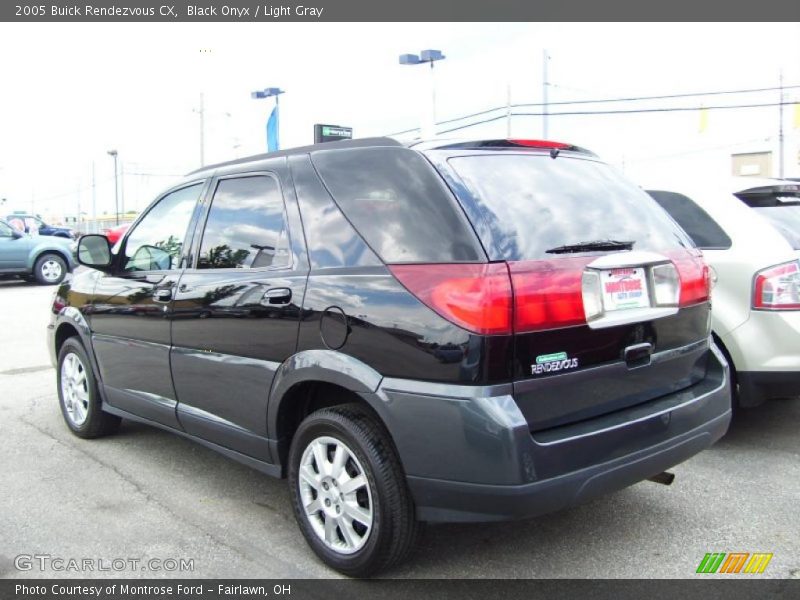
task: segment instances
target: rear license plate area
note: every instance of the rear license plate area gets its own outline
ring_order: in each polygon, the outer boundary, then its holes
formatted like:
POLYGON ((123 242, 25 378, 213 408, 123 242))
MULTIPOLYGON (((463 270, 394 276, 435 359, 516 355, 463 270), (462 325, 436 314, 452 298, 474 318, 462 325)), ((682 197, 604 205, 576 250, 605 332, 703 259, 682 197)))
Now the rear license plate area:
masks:
POLYGON ((600 270, 600 275, 603 303, 605 312, 643 308, 651 307, 646 270, 642 267, 624 267, 600 270))

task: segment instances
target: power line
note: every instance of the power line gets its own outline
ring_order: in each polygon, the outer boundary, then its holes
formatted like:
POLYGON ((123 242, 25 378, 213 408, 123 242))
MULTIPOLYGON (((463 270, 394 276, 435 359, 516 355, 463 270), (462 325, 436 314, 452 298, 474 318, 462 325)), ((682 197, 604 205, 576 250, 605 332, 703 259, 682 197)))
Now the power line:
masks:
MULTIPOLYGON (((595 115, 626 114, 663 112, 680 112, 708 110, 740 109, 766 107, 772 107, 793 104, 798 102, 776 102, 774 103, 768 103, 733 105, 703 106, 663 108, 633 109, 609 110, 587 111, 568 111, 566 112, 546 113, 550 116, 582 116, 595 115)), ((491 122, 507 118, 505 114, 486 119, 437 132, 439 134, 448 133, 491 122)), ((537 112, 512 112, 511 116, 541 116, 545 113, 537 112)))
MULTIPOLYGON (((62 192, 48 196, 35 198, 35 202, 48 202, 66 197, 74 196, 88 190, 92 189, 92 185, 80 184, 71 191, 62 192)), ((121 175, 160 177, 182 177, 186 174, 162 173, 138 172, 123 170, 119 171, 121 175)), ((96 179, 95 185, 113 181, 114 175, 96 179)))
MULTIPOLYGON (((553 113, 546 113, 554 116, 562 115, 562 116, 585 115, 614 114, 649 113, 656 112, 680 112, 704 110, 721 110, 728 109, 768 107, 782 106, 790 104, 795 104, 798 102, 776 102, 772 103, 764 103, 732 105, 701 106, 683 107, 671 107, 636 109, 602 110, 588 111, 573 111, 553 113)), ((545 113, 511 113, 520 116, 540 116, 545 113)))
MULTIPOLYGON (((652 96, 647 96, 620 98, 613 98, 590 100, 577 100, 569 101, 549 102, 548 106, 594 103, 603 103, 624 102, 648 100, 684 98, 691 97, 722 95, 751 93, 783 90, 800 88, 800 84, 791 86, 758 88, 751 88, 736 90, 727 90, 707 92, 699 92, 652 96)), ((519 104, 514 106, 518 107, 523 106, 543 106, 543 103, 534 103, 532 104, 519 104)))
MULTIPOLYGON (((552 102, 548 102, 547 106, 586 104, 624 102, 683 98, 707 96, 753 93, 793 89, 799 89, 800 85, 791 85, 793 86, 753 88, 747 88, 735 90, 721 90, 705 92, 697 92, 677 94, 598 99, 590 100, 575 100, 552 102)), ((501 110, 506 110, 508 106, 503 106, 487 109, 458 117, 437 122, 436 125, 444 125, 467 119, 492 113, 501 110)), ((510 105, 514 108, 544 106, 544 103, 520 103, 510 105)), ((386 135, 393 136, 419 131, 419 128, 413 128, 386 135)), ((490 122, 498 119, 491 119, 484 122, 490 122)), ((568 114, 566 113, 550 113, 554 114, 568 114)))

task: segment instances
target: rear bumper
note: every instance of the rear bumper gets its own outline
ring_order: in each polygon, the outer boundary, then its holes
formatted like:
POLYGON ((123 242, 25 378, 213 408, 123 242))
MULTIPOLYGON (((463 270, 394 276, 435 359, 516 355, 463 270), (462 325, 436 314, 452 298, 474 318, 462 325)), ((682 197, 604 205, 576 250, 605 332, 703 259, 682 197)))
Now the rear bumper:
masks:
POLYGON ((454 396, 462 386, 450 386, 449 393, 420 395, 420 391, 399 390, 399 381, 384 380, 378 393, 389 410, 385 418, 395 440, 421 520, 440 522, 490 521, 525 518, 551 512, 630 485, 668 469, 707 448, 725 434, 731 418, 731 405, 728 366, 718 349, 712 346, 707 378, 690 388, 643 404, 598 417, 532 434, 511 396, 454 396), (405 424, 413 416, 413 428, 405 424))
POLYGON ((534 483, 514 486, 487 485, 409 477, 409 485, 418 507, 418 516, 421 520, 447 522, 493 521, 528 518, 576 505, 595 497, 627 487, 673 467, 707 448, 724 435, 728 428, 731 414, 729 410, 691 431, 665 442, 605 463, 534 483))
POLYGON ((722 343, 730 354, 733 365, 736 369, 736 377, 739 390, 739 405, 747 407, 758 405, 771 398, 800 396, 800 311, 765 311, 751 310, 748 320, 721 338, 722 343))
POLYGON ((721 340, 731 355, 737 372, 775 372, 800 371, 800 311, 767 311, 751 310, 748 319, 739 326, 726 334, 721 336, 721 340))

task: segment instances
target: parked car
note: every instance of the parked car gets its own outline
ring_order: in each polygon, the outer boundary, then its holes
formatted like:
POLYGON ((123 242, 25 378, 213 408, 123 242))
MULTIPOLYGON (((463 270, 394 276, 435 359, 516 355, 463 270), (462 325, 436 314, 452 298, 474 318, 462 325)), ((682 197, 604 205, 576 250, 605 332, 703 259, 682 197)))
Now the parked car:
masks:
POLYGON ((131 225, 129 223, 127 224, 118 225, 112 228, 105 230, 102 232, 108 239, 112 246, 116 244, 121 238, 131 225))
POLYGON ((48 237, 33 236, 23 233, 12 227, 6 221, 0 220, 0 276, 7 277, 20 277, 43 284, 57 284, 62 282, 67 274, 74 266, 71 247, 74 242, 65 239, 48 237))
POLYGON ((62 238, 75 239, 75 234, 73 229, 66 227, 53 226, 44 222, 39 216, 25 213, 13 213, 7 216, 8 223, 16 229, 31 234, 36 234, 44 236, 52 236, 62 238))
POLYGON ((328 565, 348 575, 365 576, 402 561, 413 548, 423 522, 468 522, 523 518, 563 508, 663 473, 712 444, 726 432, 731 415, 726 361, 709 340, 709 271, 688 238, 652 199, 586 150, 554 142, 502 140, 424 143, 408 147, 380 138, 316 145, 238 160, 198 170, 154 201, 113 250, 104 236, 83 236, 78 246, 78 260, 90 268, 59 288, 49 329, 49 346, 58 375, 58 396, 67 427, 85 439, 114 432, 123 417, 181 434, 270 475, 288 478, 296 521, 312 550, 328 565))
POLYGON ((649 186, 649 192, 656 200, 694 240, 713 269, 716 280, 713 295, 712 331, 716 342, 726 355, 731 366, 736 405, 746 407, 758 405, 768 398, 800 395, 800 236, 800 185, 780 180, 762 180, 735 177, 732 183, 727 180, 716 184, 670 184, 658 187, 649 186))

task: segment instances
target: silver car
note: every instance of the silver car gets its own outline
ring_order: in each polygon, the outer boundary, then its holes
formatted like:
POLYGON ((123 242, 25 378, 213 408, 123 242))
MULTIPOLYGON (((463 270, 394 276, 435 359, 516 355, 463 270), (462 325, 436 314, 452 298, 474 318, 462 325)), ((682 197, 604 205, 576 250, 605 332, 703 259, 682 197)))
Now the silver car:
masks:
POLYGON ((17 276, 46 285, 59 284, 75 266, 72 249, 74 242, 69 239, 51 236, 31 236, 12 227, 4 220, 0 220, 0 277, 17 276))

